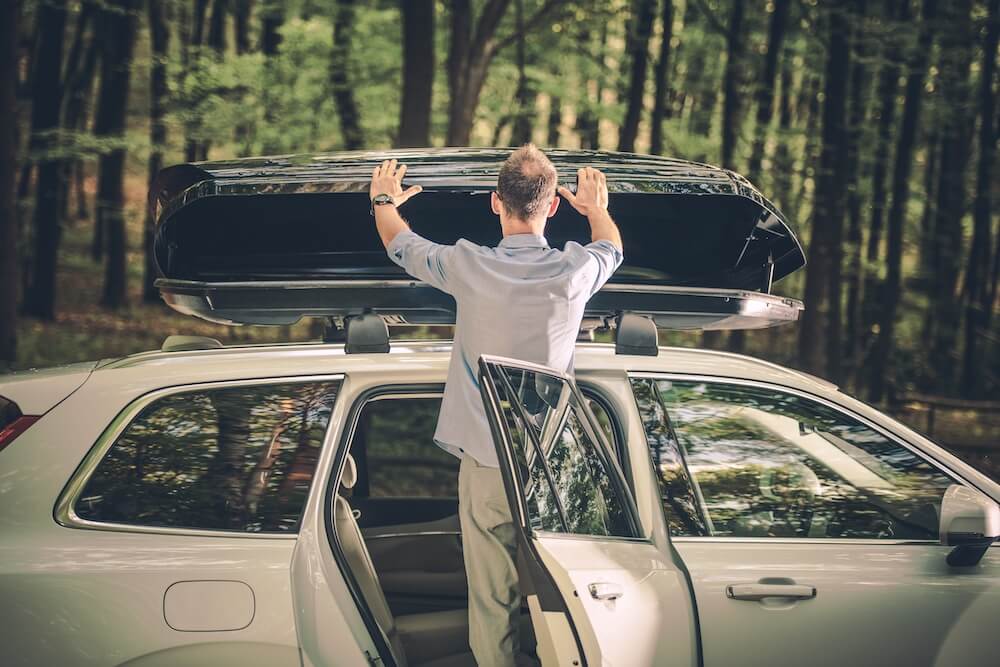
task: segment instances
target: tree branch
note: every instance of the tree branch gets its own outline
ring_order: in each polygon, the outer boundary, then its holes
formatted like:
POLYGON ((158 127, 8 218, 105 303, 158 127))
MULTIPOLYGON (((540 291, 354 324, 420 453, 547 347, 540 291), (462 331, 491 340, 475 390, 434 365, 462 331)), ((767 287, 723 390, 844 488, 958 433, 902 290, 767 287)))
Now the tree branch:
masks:
MULTIPOLYGON (((523 33, 526 35, 531 32, 538 26, 549 19, 556 11, 564 8, 568 4, 566 0, 545 0, 539 8, 524 23, 525 27, 523 33)), ((521 35, 521 31, 516 31, 497 41, 494 46, 494 51, 497 52, 514 43, 521 35)))

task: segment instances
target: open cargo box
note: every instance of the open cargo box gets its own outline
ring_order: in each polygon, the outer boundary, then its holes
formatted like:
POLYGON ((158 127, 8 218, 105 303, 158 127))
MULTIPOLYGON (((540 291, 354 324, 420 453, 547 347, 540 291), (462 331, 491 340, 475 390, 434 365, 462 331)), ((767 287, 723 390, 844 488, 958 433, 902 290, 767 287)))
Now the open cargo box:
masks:
MULTIPOLYGON (((213 321, 237 324, 291 324, 303 316, 345 317, 373 309, 394 324, 453 324, 455 305, 451 297, 406 275, 385 254, 369 213, 368 184, 373 167, 383 159, 395 158, 408 165, 406 184, 421 184, 425 190, 401 209, 416 232, 443 244, 462 238, 490 246, 500 241, 500 226, 489 206, 489 194, 509 149, 421 149, 262 158, 180 165, 162 170, 150 191, 150 205, 156 218, 155 255, 162 278, 156 282, 165 301, 177 310, 213 321)), ((783 216, 747 181, 731 171, 674 159, 618 153, 548 150, 562 183, 575 189, 575 171, 584 165, 599 168, 607 175, 611 212, 623 231, 625 263, 586 307, 587 319, 605 320, 624 310, 652 317, 659 327, 678 329, 747 329, 768 327, 797 319, 803 305, 798 301, 769 294, 773 283, 805 265, 803 250, 783 216)), ((552 247, 562 247, 567 241, 590 242, 588 222, 564 202, 547 226, 546 235, 552 247)))

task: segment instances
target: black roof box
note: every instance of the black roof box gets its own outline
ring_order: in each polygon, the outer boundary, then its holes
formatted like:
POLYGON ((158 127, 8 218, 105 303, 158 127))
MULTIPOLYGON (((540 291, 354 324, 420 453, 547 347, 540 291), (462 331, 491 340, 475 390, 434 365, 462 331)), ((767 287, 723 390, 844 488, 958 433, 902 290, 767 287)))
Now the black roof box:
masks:
MULTIPOLYGON (((233 323, 285 324, 307 315, 348 316, 372 309, 397 323, 429 324, 454 322, 454 304, 449 297, 406 276, 385 254, 368 211, 368 182, 374 164, 393 157, 408 165, 406 183, 420 183, 425 191, 405 205, 404 213, 416 232, 444 244, 463 238, 489 246, 500 240, 499 222, 489 209, 489 192, 495 187, 497 171, 510 149, 417 149, 259 158, 181 165, 162 170, 150 190, 150 205, 156 220, 155 255, 162 277, 157 283, 166 302, 176 309, 211 320, 233 323)), ((797 319, 802 306, 797 301, 770 296, 771 285, 806 263, 801 246, 780 212, 740 175, 715 167, 667 158, 618 153, 548 150, 562 183, 574 188, 576 170, 583 165, 599 168, 607 175, 611 211, 623 232, 626 262, 588 307, 588 317, 607 317, 625 309, 649 315, 663 328, 758 328, 797 319)), ((567 241, 589 242, 587 221, 564 204, 546 228, 550 245, 560 247, 567 241)))

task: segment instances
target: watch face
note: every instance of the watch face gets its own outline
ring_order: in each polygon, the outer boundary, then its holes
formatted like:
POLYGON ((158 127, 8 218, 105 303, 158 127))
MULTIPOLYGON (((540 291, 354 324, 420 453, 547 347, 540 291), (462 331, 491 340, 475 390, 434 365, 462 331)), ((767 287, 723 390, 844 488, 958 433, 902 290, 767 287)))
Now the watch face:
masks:
POLYGON ((374 205, 380 205, 389 204, 393 203, 393 198, 389 195, 384 193, 377 195, 373 200, 374 205))

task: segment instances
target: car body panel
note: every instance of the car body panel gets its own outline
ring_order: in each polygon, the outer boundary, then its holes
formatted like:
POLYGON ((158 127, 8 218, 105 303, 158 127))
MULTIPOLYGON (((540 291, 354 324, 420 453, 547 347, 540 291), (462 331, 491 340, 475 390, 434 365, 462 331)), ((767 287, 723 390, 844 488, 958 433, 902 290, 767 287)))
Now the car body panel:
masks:
POLYGON ((0 395, 16 403, 23 415, 40 415, 44 414, 84 384, 99 362, 83 362, 41 369, 31 369, 0 376, 0 395))
POLYGON ((944 562, 950 548, 936 544, 909 544, 894 540, 706 538, 682 537, 673 539, 691 574, 698 601, 706 665, 749 665, 801 664, 838 666, 847 664, 940 665, 986 664, 974 662, 974 655, 993 656, 1000 654, 1000 636, 986 631, 1000 616, 1000 546, 992 547, 977 568, 951 568, 944 562), (759 582, 765 578, 816 587, 815 599, 796 600, 771 598, 760 601, 736 600, 726 596, 727 585, 759 582), (976 638, 971 641, 953 641, 953 635, 976 638))

